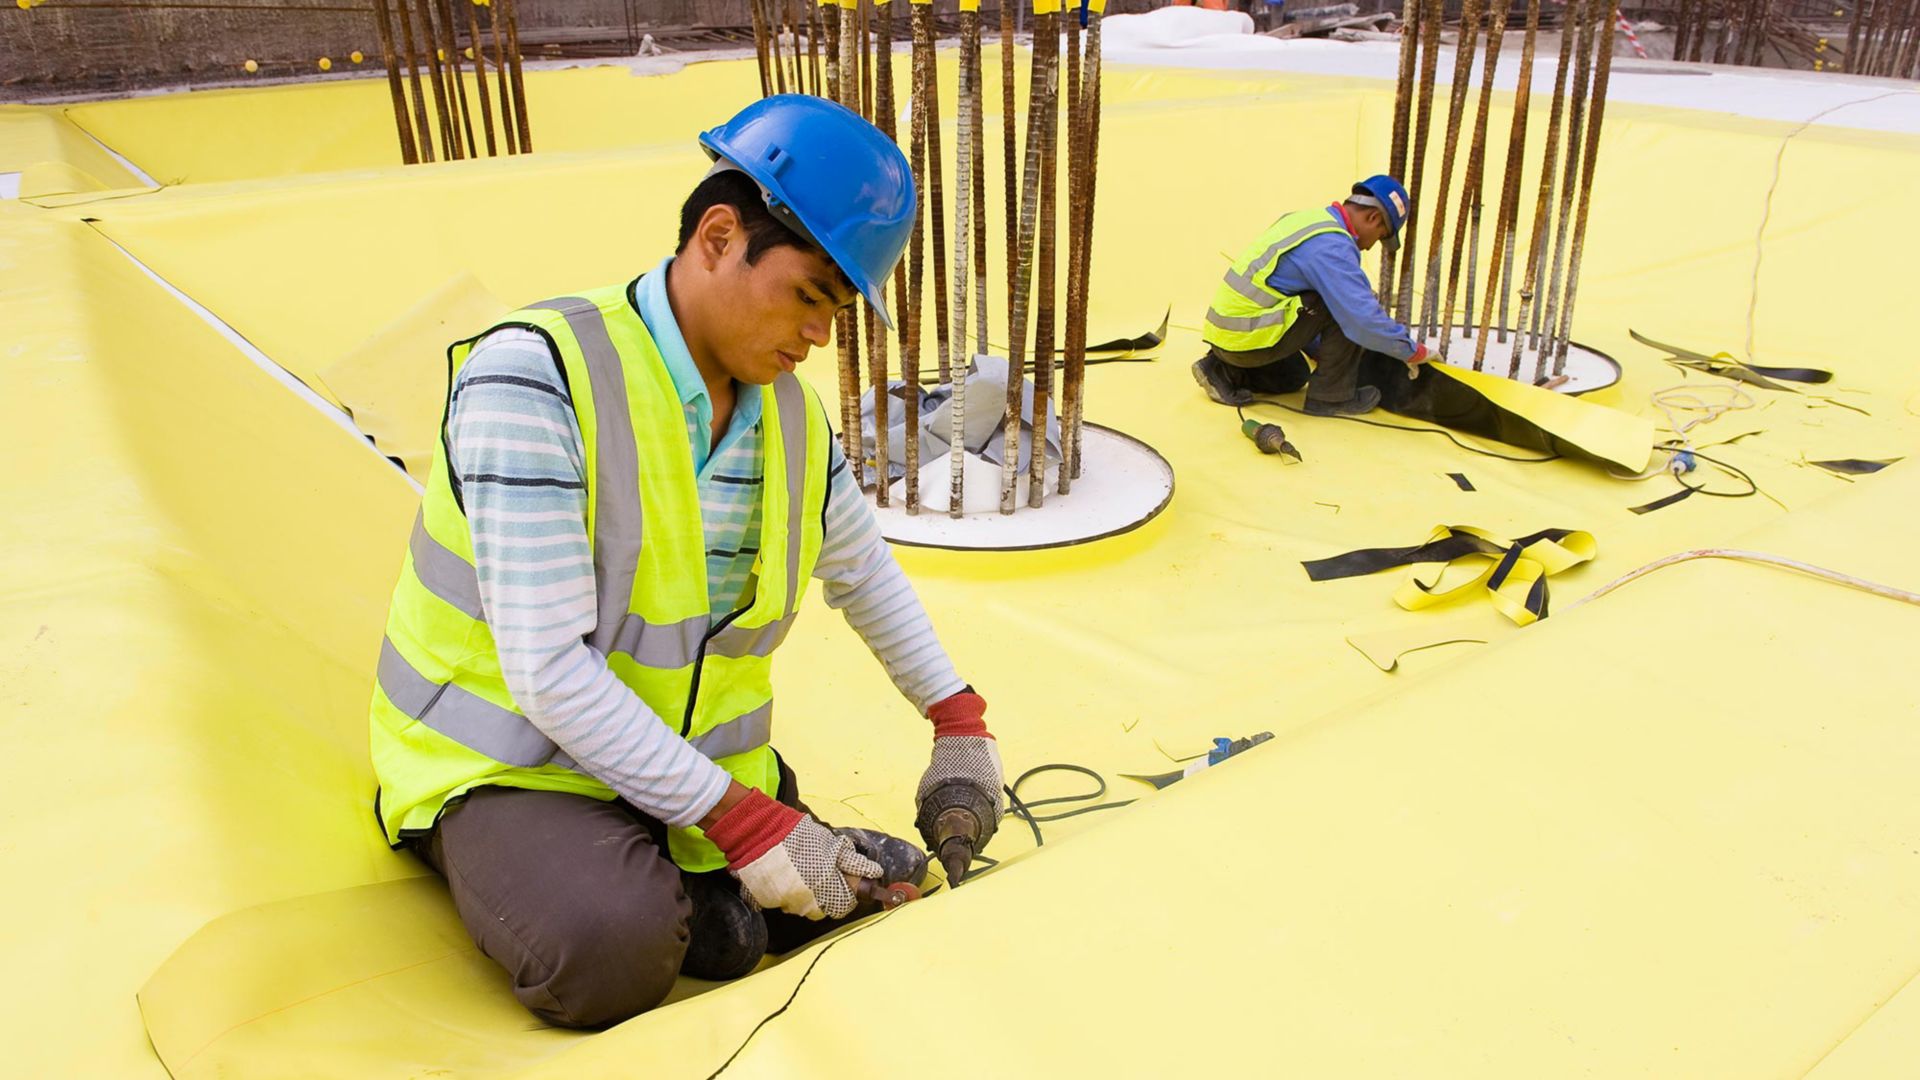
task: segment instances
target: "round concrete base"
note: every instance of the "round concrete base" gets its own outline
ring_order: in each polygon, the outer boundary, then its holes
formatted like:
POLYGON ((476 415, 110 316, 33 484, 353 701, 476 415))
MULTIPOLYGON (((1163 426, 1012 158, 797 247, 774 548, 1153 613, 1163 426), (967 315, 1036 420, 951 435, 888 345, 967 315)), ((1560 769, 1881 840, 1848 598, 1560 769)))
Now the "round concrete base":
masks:
POLYGON ((1172 467, 1147 444, 1117 431, 1087 422, 1082 435, 1083 469, 1067 495, 1057 493, 1057 468, 1048 468, 1042 507, 1027 506, 1028 483, 1020 477, 1014 514, 1000 513, 1001 467, 969 453, 963 460, 962 516, 955 518, 947 513, 951 488, 952 459, 946 457, 923 464, 919 483, 920 511, 907 513, 904 478, 890 485, 888 506, 875 508, 884 537, 897 544, 965 550, 1029 550, 1085 543, 1129 532, 1155 517, 1171 500, 1174 482, 1172 467))

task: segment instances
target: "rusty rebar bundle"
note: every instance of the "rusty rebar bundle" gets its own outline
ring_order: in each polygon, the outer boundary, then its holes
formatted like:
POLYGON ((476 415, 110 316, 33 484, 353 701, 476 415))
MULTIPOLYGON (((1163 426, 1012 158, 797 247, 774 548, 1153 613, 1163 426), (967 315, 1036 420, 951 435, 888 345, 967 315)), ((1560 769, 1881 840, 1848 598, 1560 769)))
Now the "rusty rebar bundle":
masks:
MULTIPOLYGON (((1534 299, 1546 251, 1546 242, 1561 127, 1565 108, 1566 77, 1570 66, 1575 35, 1563 29, 1545 141, 1545 146, 1520 297, 1507 373, 1508 378, 1517 378, 1522 354, 1528 335, 1526 331, 1534 309, 1534 299)), ((1574 0, 1575 4, 1584 7, 1584 0, 1574 0)))
MULTIPOLYGON (((1487 126, 1494 80, 1507 18, 1506 4, 1495 2, 1486 14, 1489 23, 1479 98, 1458 216, 1455 228, 1456 237, 1445 288, 1444 316, 1436 329, 1440 343, 1439 354, 1443 360, 1448 355, 1455 312, 1454 299, 1461 272, 1463 245, 1473 252, 1466 262, 1467 282, 1467 310, 1472 309, 1472 279, 1477 258, 1478 218, 1483 182, 1487 126), (1473 226, 1472 238, 1467 237, 1470 220, 1473 226)), ((1453 92, 1464 99, 1466 87, 1462 84, 1453 92)))
MULTIPOLYGON (((904 490, 907 513, 917 515, 919 508, 920 441, 918 435, 920 373, 920 350, 923 320, 926 199, 916 200, 907 258, 909 269, 906 309, 896 315, 904 329, 900 363, 907 394, 903 403, 904 438, 903 443, 904 490)), ((909 162, 917 190, 925 191, 926 159, 927 97, 938 90, 932 83, 931 44, 925 5, 914 5, 909 16, 912 30, 909 162)), ((890 438, 890 433, 876 426, 876 438, 890 438)))
POLYGON ((1572 317, 1579 278, 1594 177, 1603 122, 1615 36, 1610 32, 1618 13, 1618 0, 1611 0, 1601 26, 1606 32, 1602 33, 1591 95, 1592 101, 1580 181, 1581 189, 1566 283, 1566 298, 1557 332, 1552 374, 1563 375, 1570 340, 1572 317))
MULTIPOLYGON (((1594 16, 1603 6, 1599 0, 1583 0, 1575 10, 1578 33, 1576 67, 1571 93, 1563 174, 1559 195, 1560 205, 1554 228, 1555 236, 1546 302, 1538 328, 1532 336, 1538 364, 1543 374, 1547 359, 1556 351, 1553 336, 1558 323, 1557 316, 1561 293, 1564 289, 1565 257, 1572 223, 1574 202, 1580 177, 1578 152, 1586 118, 1589 84, 1593 68, 1592 48, 1595 32, 1594 16)), ((1604 36, 1611 39, 1614 27, 1608 24, 1604 36)))
MULTIPOLYGON (((1390 139, 1388 174, 1396 178, 1406 176, 1408 130, 1411 117, 1414 94, 1414 78, 1422 26, 1423 10, 1421 0, 1404 0, 1402 19, 1399 64, 1397 75, 1394 117, 1390 139)), ((1395 305, 1396 251, 1388 250, 1382 253, 1380 278, 1376 291, 1383 308, 1392 311, 1395 305)))
POLYGON ((758 74, 763 98, 776 93, 776 83, 770 69, 771 46, 767 5, 770 0, 750 0, 750 13, 753 26, 758 74))
MULTIPOLYGON (((1501 341, 1505 341, 1506 327, 1516 236, 1516 222, 1521 175, 1524 163, 1533 71, 1542 0, 1529 0, 1506 157, 1489 270, 1490 278, 1479 320, 1473 367, 1477 372, 1483 370, 1496 292, 1499 296, 1501 341)), ((1472 305, 1469 299, 1469 318, 1472 305)))
POLYGON ((468 37, 474 61, 475 78, 481 103, 482 120, 488 156, 497 156, 497 146, 493 124, 493 113, 484 65, 485 55, 477 18, 477 6, 467 0, 456 0, 465 10, 468 26, 468 37))
MULTIPOLYGON (((860 319, 853 308, 836 312, 834 337, 837 344, 843 450, 858 485, 865 488, 864 449, 862 444, 860 407, 861 387, 859 331, 860 319)), ((834 18, 838 51, 833 98, 849 109, 859 113, 861 99, 858 14, 853 0, 841 0, 834 18)))
POLYGON ((1484 0, 1466 0, 1455 53, 1455 64, 1449 90, 1447 126, 1441 164, 1441 177, 1439 191, 1429 202, 1434 208, 1420 321, 1415 333, 1417 338, 1430 338, 1439 332, 1439 295, 1441 291, 1447 205, 1454 171, 1461 123, 1468 94, 1474 52, 1484 0))
POLYGON ((386 0, 374 0, 374 10, 398 136, 401 146, 403 164, 414 164, 420 160, 408 114, 394 43, 390 12, 386 0))
MULTIPOLYGON (((492 94, 485 69, 489 60, 477 14, 470 0, 376 0, 370 9, 375 19, 403 164, 480 157, 482 141, 488 156, 500 154, 503 140, 496 137, 492 94), (473 61, 473 79, 480 96, 480 133, 476 133, 459 37, 464 32, 467 39, 466 55, 473 61), (430 115, 427 102, 430 93, 434 104, 430 115), (458 9, 464 8, 464 26, 458 9)), ((524 93, 517 87, 509 94, 507 71, 519 63, 511 4, 503 2, 488 13, 494 41, 493 65, 499 77, 499 113, 506 154, 526 151, 524 93), (502 42, 503 26, 512 45, 509 49, 502 42)))
MULTIPOLYGON (((1021 424, 1030 297, 1028 288, 1039 209, 1041 164, 1045 153, 1044 138, 1045 126, 1037 114, 1056 105, 1058 50, 1035 47, 1031 63, 1030 104, 1017 243, 1010 255, 1015 264, 1010 312, 1009 357, 1003 449, 1004 453, 1000 513, 1011 514, 1015 509, 1018 473, 1018 440, 1021 424)), ((1057 15, 1053 12, 1036 13, 1034 41, 1058 40, 1057 15)), ((1034 451, 1044 453, 1043 430, 1036 428, 1034 451)))
POLYGON ((1396 300, 1396 318, 1403 324, 1411 324, 1413 311, 1413 279, 1417 249, 1417 228, 1424 170, 1428 142, 1439 47, 1442 0, 1422 0, 1420 49, 1421 57, 1410 162, 1410 175, 1404 179, 1414 198, 1400 233, 1402 239, 1396 300))

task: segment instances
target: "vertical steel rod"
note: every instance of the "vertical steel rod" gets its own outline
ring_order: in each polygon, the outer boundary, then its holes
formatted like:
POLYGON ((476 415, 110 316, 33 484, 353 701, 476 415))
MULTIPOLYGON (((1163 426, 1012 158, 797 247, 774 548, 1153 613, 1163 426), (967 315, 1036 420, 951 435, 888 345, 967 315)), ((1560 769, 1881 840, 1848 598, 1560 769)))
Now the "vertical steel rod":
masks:
MULTIPOLYGON (((1089 297, 1096 207, 1101 114, 1102 26, 1104 4, 1099 4, 1089 10, 1081 103, 1086 116, 1085 159, 1080 209, 1084 217, 1081 234, 1080 287, 1083 296, 1089 297)), ((1084 459, 1081 450, 1085 401, 1085 318, 1083 314, 1079 332, 1079 343, 1070 367, 1070 376, 1076 385, 1070 429, 1070 459, 1062 465, 1062 475, 1077 479, 1082 476, 1084 459)))
MULTIPOLYGON (((1570 66, 1574 36, 1563 22, 1560 45, 1541 168, 1518 312, 1513 328, 1513 346, 1509 359, 1507 377, 1516 379, 1534 305, 1534 298, 1544 257, 1565 98, 1566 79, 1570 66)), ((1585 0, 1573 0, 1583 6, 1585 0)))
POLYGON ((1456 237, 1445 285, 1444 317, 1437 326, 1442 360, 1448 356, 1455 316, 1454 297, 1460 276, 1463 251, 1471 245, 1474 253, 1467 261, 1467 311, 1471 310, 1472 276, 1477 258, 1477 240, 1488 122, 1493 86, 1507 19, 1506 0, 1495 0, 1486 13, 1489 24, 1480 91, 1459 212, 1455 228, 1456 237), (1466 239, 1470 218, 1473 229, 1472 241, 1466 239))
MULTIPOLYGON (((1560 194, 1560 205, 1555 224, 1555 242, 1541 329, 1535 340, 1537 366, 1541 375, 1545 375, 1547 362, 1555 352, 1553 337, 1560 296, 1564 286, 1565 256, 1573 219, 1573 208, 1579 180, 1579 154, 1592 70, 1592 56, 1596 29, 1594 16, 1603 9, 1601 0, 1591 0, 1579 6, 1579 39, 1575 44, 1577 64, 1570 96, 1569 120, 1560 194)), ((1614 28, 1607 25, 1605 36, 1610 39, 1614 28)))
POLYGON ((489 5, 489 26, 494 48, 495 81, 501 108, 502 130, 508 153, 515 154, 520 152, 514 106, 510 91, 508 69, 501 25, 502 20, 497 8, 489 5))
MULTIPOLYGON (((1039 176, 1044 126, 1037 111, 1048 98, 1059 54, 1035 47, 1032 58, 1025 163, 1022 179, 1018 243, 1011 256, 1016 265, 1010 317, 1009 356, 1003 450, 1004 455, 1000 509, 1001 514, 1012 514, 1015 509, 1018 471, 1017 453, 1024 391, 1029 302, 1028 285, 1039 198, 1039 176)), ((1052 12, 1035 14, 1035 42, 1058 36, 1047 33, 1055 17, 1052 12)))
MULTIPOLYGON (((1420 74, 1409 177, 1403 178, 1414 201, 1401 230, 1402 249, 1398 257, 1400 261, 1396 315, 1399 322, 1410 325, 1413 320, 1414 277, 1417 249, 1417 219, 1421 205, 1437 205, 1426 198, 1422 183, 1429 133, 1438 56, 1442 5, 1441 0, 1422 0, 1420 74)), ((1436 216, 1445 216, 1442 209, 1436 216)))
MULTIPOLYGON (((975 247, 985 239, 975 233, 985 223, 974 201, 983 197, 981 148, 979 25, 978 4, 961 7, 961 55, 959 60, 956 143, 953 329, 950 336, 956 350, 948 373, 951 386, 948 515, 954 519, 962 516, 964 507, 965 429, 966 386, 969 364, 966 358, 968 265, 975 247)), ((984 295, 980 315, 984 319, 984 295)))
POLYGON ((1504 344, 1509 301, 1514 251, 1517 247, 1516 224, 1520 183, 1524 165, 1532 79, 1542 0, 1529 0, 1502 186, 1489 272, 1490 280, 1483 304, 1475 349, 1474 370, 1483 370, 1495 294, 1499 294, 1500 316, 1500 339, 1504 344))
POLYGON ((420 161, 410 120, 393 39, 390 11, 386 0, 374 0, 374 11, 395 118, 396 127, 404 164, 412 164, 420 161))
POLYGON ((1439 316, 1447 211, 1462 118, 1469 93, 1474 54, 1484 0, 1464 0, 1465 4, 1455 52, 1455 64, 1450 84, 1446 135, 1441 161, 1441 178, 1438 193, 1426 201, 1433 209, 1424 292, 1417 338, 1424 340, 1434 336, 1439 316))
POLYGON ((467 16, 470 45, 473 54, 475 77, 479 94, 488 156, 498 156, 498 149, 493 126, 493 114, 485 69, 485 50, 477 19, 477 6, 469 0, 455 0, 464 8, 467 16))
MULTIPOLYGON (((1395 108, 1389 148, 1388 174, 1400 180, 1406 177, 1408 131, 1414 96, 1414 79, 1421 28, 1421 0, 1404 0, 1402 20, 1399 62, 1396 85, 1395 108)), ((1382 252, 1380 278, 1376 291, 1383 308, 1390 311, 1395 305, 1396 252, 1390 250, 1382 252)))
MULTIPOLYGON (((1605 110, 1612 55, 1615 47, 1615 34, 1608 32, 1601 35, 1597 65, 1593 82, 1592 97, 1582 169, 1580 198, 1566 285, 1566 296, 1556 337, 1553 370, 1555 376, 1563 375, 1570 337, 1574 304, 1580 274, 1584 240, 1605 110)), ((1618 0, 1610 0, 1607 20, 1601 24, 1610 31, 1618 12, 1618 0)))
POLYGON ((505 18, 507 35, 509 74, 514 102, 514 114, 517 127, 520 153, 531 153, 533 149, 530 131, 530 120, 524 82, 522 59, 517 27, 517 17, 514 0, 494 0, 501 9, 497 17, 505 18))
POLYGON ((1036 20, 1034 42, 1036 54, 1044 49, 1050 70, 1045 98, 1030 105, 1031 122, 1041 125, 1040 196, 1037 230, 1036 279, 1034 305, 1035 332, 1033 357, 1034 387, 1030 456, 1028 506, 1037 508, 1043 505, 1047 433, 1052 405, 1053 380, 1056 363, 1057 180, 1058 74, 1060 59, 1060 14, 1036 20))

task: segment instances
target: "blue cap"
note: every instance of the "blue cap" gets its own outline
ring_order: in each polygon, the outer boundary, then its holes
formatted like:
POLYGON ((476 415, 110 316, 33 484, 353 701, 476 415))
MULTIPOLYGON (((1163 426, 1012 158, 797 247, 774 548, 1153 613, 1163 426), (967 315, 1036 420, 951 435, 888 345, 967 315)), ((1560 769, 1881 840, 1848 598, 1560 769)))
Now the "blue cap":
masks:
POLYGON ((1383 241, 1388 251, 1397 251, 1399 247, 1399 233, 1411 209, 1411 200, 1405 188, 1397 179, 1385 174, 1378 174, 1356 183, 1352 187, 1352 201, 1380 209, 1388 220, 1389 232, 1383 241))
POLYGON ((710 157, 751 177, 761 187, 769 211, 781 222, 823 250, 891 329, 894 324, 882 290, 902 255, 915 218, 916 190, 909 164, 897 145, 871 124, 840 104, 809 95, 788 94, 767 97, 747 106, 726 123, 703 133, 699 141, 710 157))

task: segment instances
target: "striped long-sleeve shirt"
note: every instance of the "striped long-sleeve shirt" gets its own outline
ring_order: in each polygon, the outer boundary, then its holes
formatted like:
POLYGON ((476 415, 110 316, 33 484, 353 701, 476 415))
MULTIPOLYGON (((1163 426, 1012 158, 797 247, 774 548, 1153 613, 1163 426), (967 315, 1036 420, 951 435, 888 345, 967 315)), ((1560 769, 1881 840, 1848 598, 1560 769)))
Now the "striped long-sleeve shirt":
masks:
MULTIPOLYGON (((505 328, 479 341, 456 380, 449 415, 450 465, 460 477, 473 543, 482 604, 496 643, 508 688, 523 712, 585 771, 601 779, 635 806, 671 825, 693 825, 724 795, 729 777, 657 717, 583 640, 597 622, 592 560, 587 538, 583 443, 565 387, 544 341, 528 331, 505 328)), ((829 605, 841 610, 918 712, 963 688, 919 601, 892 555, 837 445, 831 451, 829 499, 823 548, 815 569, 829 605)), ((762 473, 757 387, 743 387, 727 436, 706 456, 707 422, 683 376, 694 370, 665 301, 664 285, 652 297, 644 279, 635 295, 668 365, 687 411, 706 535, 711 604, 717 618, 736 607, 749 582, 758 530, 759 480, 762 473)))

